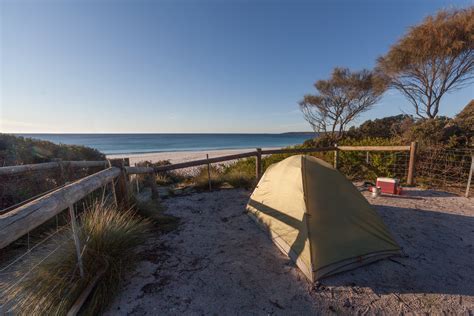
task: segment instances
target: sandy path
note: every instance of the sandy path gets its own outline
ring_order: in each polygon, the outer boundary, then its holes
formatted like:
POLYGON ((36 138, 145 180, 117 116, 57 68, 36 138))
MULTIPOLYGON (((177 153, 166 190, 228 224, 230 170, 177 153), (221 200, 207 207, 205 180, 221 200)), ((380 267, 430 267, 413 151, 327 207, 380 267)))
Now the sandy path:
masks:
POLYGON ((474 200, 426 191, 411 190, 405 198, 393 197, 367 198, 377 209, 405 251, 407 257, 381 261, 361 268, 325 279, 315 287, 310 286, 299 271, 269 240, 243 212, 249 193, 241 190, 223 190, 210 193, 196 194, 167 200, 168 212, 182 218, 182 223, 177 231, 150 240, 142 252, 145 258, 127 279, 123 289, 107 314, 116 315, 239 314, 266 315, 271 314, 292 315, 325 314, 333 312, 340 314, 356 314, 441 313, 468 314, 474 312, 474 200))

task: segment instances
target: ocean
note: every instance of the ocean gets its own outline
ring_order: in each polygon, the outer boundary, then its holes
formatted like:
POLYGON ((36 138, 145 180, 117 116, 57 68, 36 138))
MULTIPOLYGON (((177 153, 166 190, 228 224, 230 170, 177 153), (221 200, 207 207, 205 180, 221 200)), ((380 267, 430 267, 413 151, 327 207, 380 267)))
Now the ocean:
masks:
POLYGON ((280 134, 17 134, 15 135, 50 141, 59 144, 83 145, 97 149, 105 154, 132 154, 177 151, 194 151, 227 149, 281 147, 300 144, 314 136, 310 133, 284 133, 280 134))

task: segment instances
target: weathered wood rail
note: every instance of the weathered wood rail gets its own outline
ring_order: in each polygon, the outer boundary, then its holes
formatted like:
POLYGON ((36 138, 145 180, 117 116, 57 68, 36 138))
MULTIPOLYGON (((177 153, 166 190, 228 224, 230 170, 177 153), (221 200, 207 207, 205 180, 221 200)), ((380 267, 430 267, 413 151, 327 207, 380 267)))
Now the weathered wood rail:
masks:
POLYGON ((118 201, 126 204, 128 197, 127 179, 129 174, 150 174, 228 161, 244 158, 256 157, 256 178, 259 179, 262 174, 262 155, 279 154, 291 154, 319 152, 335 152, 335 167, 337 167, 337 152, 342 151, 410 151, 410 158, 408 176, 408 183, 413 185, 414 169, 414 163, 416 155, 416 143, 410 146, 347 146, 316 148, 292 149, 277 149, 263 150, 258 148, 254 151, 186 162, 155 167, 130 167, 127 160, 118 159, 113 161, 62 161, 31 165, 0 167, 0 175, 11 175, 34 171, 43 170, 67 166, 80 168, 110 166, 108 168, 63 186, 5 213, 0 213, 0 249, 5 247, 85 197, 97 189, 115 181, 114 192, 118 201))
POLYGON ((409 151, 411 150, 411 146, 338 146, 337 149, 341 151, 409 151))
POLYGON ((334 165, 337 169, 337 153, 340 151, 393 151, 410 151, 410 158, 407 185, 413 185, 414 173, 414 163, 416 155, 416 143, 414 143, 410 146, 337 146, 329 147, 307 148, 272 149, 264 150, 258 148, 254 151, 246 152, 243 153, 185 162, 154 167, 125 167, 126 174, 146 174, 169 171, 214 163, 222 162, 244 158, 256 157, 256 176, 258 180, 262 173, 262 164, 261 155, 279 154, 295 154, 321 152, 329 152, 333 151, 335 154, 334 165))
POLYGON ((12 175, 24 173, 29 172, 39 171, 51 169, 58 169, 66 167, 81 168, 100 167, 104 167, 108 166, 108 161, 56 161, 54 162, 50 162, 35 164, 30 164, 11 166, 0 167, 0 175, 12 175))
POLYGON ((114 180, 121 172, 120 168, 113 167, 98 172, 74 182, 17 208, 7 213, 0 215, 0 249, 3 248, 56 215, 95 190, 114 180))

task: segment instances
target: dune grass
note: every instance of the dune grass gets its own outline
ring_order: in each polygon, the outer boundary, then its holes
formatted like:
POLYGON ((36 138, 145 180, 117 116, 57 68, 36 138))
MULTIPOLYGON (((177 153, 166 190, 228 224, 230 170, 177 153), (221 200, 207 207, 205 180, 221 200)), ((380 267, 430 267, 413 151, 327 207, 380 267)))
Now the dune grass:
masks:
MULTIPOLYGON (((231 186, 235 188, 244 188, 248 189, 252 188, 255 184, 255 174, 244 169, 225 167, 210 166, 210 172, 211 188, 220 188, 226 184, 231 186)), ((192 182, 195 188, 199 190, 207 190, 209 187, 209 175, 207 166, 199 169, 198 173, 192 178, 192 182)))
POLYGON ((66 229, 49 245, 40 252, 32 254, 28 263, 22 266, 18 272, 18 276, 6 290, 4 295, 13 300, 15 312, 20 314, 37 315, 65 315, 85 288, 98 272, 105 269, 105 273, 86 302, 81 311, 86 315, 94 315, 104 310, 118 289, 122 277, 125 271, 131 267, 136 259, 134 248, 144 241, 150 228, 150 221, 139 216, 131 209, 118 211, 115 207, 96 202, 80 216, 79 233, 82 246, 82 258, 86 277, 81 278, 78 269, 75 246, 70 229, 66 229), (30 269, 31 272, 21 279, 30 269))
POLYGON ((164 214, 165 207, 157 200, 148 200, 146 201, 137 201, 136 204, 137 213, 143 217, 149 219, 152 223, 159 231, 164 232, 168 232, 176 229, 179 224, 179 218, 174 216, 164 214))

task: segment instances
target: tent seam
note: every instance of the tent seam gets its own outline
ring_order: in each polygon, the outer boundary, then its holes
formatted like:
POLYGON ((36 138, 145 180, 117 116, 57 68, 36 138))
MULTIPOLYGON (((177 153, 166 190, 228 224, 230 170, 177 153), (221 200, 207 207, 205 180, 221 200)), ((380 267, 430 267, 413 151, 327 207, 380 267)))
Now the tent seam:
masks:
POLYGON ((301 164, 302 180, 303 196, 305 204, 305 215, 306 213, 305 223, 307 231, 307 238, 309 246, 310 260, 310 268, 312 276, 312 280, 310 281, 314 282, 315 278, 315 271, 313 261, 313 255, 310 231, 310 226, 308 220, 308 218, 313 214, 310 214, 310 210, 309 210, 307 198, 306 171, 306 159, 305 155, 301 155, 301 164))

